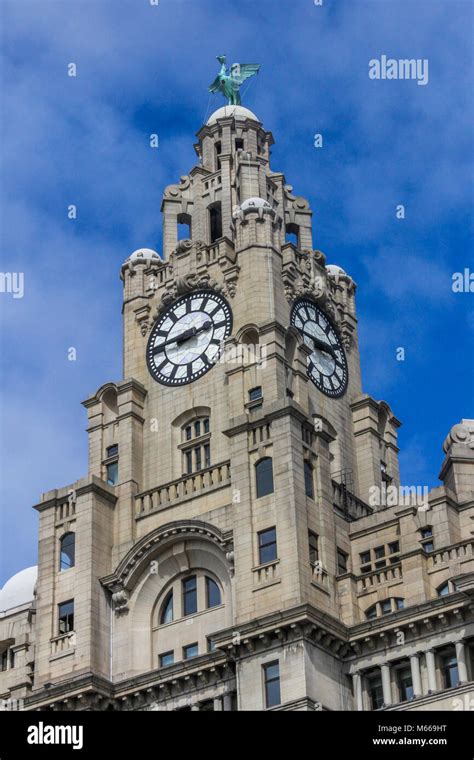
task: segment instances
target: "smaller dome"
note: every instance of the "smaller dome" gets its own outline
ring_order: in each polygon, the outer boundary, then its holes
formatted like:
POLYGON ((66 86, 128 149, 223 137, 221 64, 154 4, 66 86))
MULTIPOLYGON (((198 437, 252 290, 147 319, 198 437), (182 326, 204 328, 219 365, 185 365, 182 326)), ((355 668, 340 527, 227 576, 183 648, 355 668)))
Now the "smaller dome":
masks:
POLYGON ((244 211, 261 208, 267 210, 271 210, 271 206, 268 201, 259 197, 251 197, 242 202, 240 209, 244 211))
POLYGON ((337 277, 340 276, 347 276, 347 273, 340 266, 332 264, 333 265, 327 265, 326 268, 326 272, 331 276, 337 277))
POLYGON ((142 248, 135 251, 127 258, 124 264, 128 263, 134 265, 143 263, 149 266, 152 263, 160 263, 161 259, 158 253, 152 249, 146 248, 142 248))
POLYGON ((207 122, 208 126, 214 123, 219 119, 233 117, 238 120, 245 120, 249 118, 255 121, 259 122, 258 117, 251 111, 243 106, 235 105, 227 105, 220 108, 213 113, 209 118, 207 122))
POLYGON ((0 591, 0 612, 5 612, 21 606, 32 601, 34 597, 34 591, 37 578, 37 566, 32 566, 17 573, 8 580, 0 591))

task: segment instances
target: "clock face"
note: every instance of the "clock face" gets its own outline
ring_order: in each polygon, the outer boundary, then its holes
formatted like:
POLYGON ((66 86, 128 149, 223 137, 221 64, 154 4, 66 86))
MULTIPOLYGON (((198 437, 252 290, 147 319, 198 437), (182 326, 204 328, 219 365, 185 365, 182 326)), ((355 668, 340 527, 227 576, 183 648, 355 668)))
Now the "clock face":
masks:
POLYGON ((159 383, 169 386, 178 386, 193 382, 210 370, 218 360, 221 353, 222 342, 232 333, 232 314, 229 306, 224 298, 212 291, 195 291, 181 297, 162 314, 152 329, 147 346, 146 355, 148 368, 153 378, 159 383))
POLYGON ((294 305, 291 312, 291 324, 295 326, 302 335, 305 343, 311 350, 307 366, 307 374, 319 390, 330 397, 336 398, 342 396, 347 389, 348 377, 348 369, 346 356, 342 344, 335 327, 329 318, 311 301, 307 299, 300 299, 294 305))

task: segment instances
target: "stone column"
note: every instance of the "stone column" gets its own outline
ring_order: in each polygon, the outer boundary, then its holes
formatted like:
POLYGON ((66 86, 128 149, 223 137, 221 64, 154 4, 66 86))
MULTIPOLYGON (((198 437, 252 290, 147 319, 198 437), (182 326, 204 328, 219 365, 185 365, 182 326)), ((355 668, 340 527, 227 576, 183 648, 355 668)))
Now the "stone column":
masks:
POLYGON ((222 702, 222 698, 220 697, 216 697, 213 701, 214 707, 214 711, 222 711, 223 707, 222 702))
POLYGON ((382 685, 384 706, 388 706, 392 704, 391 679, 390 669, 390 665, 386 664, 381 666, 382 685))
POLYGON ((429 693, 436 692, 437 690, 436 673, 435 656, 434 651, 430 649, 425 652, 425 657, 427 669, 428 681, 428 687, 429 693))
POLYGON ((232 711, 232 695, 230 694, 224 694, 223 699, 223 710, 226 711, 232 711))
POLYGON ((467 667, 466 663, 465 648, 465 644, 463 640, 455 642, 456 656, 457 660, 458 670, 459 683, 464 683, 468 681, 467 667))
POLYGON ((419 653, 414 654, 410 655, 410 663, 412 679, 412 683, 413 687, 414 697, 420 697, 422 694, 421 679, 419 661, 419 653))
POLYGON ((362 682, 362 678, 360 673, 352 673, 353 684, 354 698, 357 711, 363 711, 363 701, 362 682))

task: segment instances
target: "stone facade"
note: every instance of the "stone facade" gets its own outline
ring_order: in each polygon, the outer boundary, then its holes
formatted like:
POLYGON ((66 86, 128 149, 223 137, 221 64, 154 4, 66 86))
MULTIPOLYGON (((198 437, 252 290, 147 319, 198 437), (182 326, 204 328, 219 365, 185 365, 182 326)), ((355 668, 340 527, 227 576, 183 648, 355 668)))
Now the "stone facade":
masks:
POLYGON ((397 435, 400 424, 388 404, 362 393, 353 279, 313 247, 311 208, 269 164, 273 137, 250 111, 237 106, 220 109, 197 134, 198 165, 163 193, 163 256, 147 249, 137 251, 123 264, 124 380, 107 383, 83 403, 88 413, 89 473, 83 480, 44 494, 36 508, 40 517, 38 581, 30 603, 0 611, 0 650, 9 654, 0 677, 0 698, 23 700, 24 709, 85 710, 397 710, 472 709, 474 705, 474 420, 454 425, 445 442, 440 486, 429 493, 400 488, 397 435), (159 384, 151 377, 146 360, 147 339, 157 318, 182 295, 199 291, 220 293, 232 308, 233 329, 212 369, 196 381, 178 388, 159 384), (347 393, 331 399, 316 388, 306 374, 309 349, 290 321, 290 309, 299 297, 309 298, 331 319, 346 350, 349 375, 347 393), (272 464, 272 488, 257 493, 257 466, 263 460, 272 464), (74 535, 75 557, 63 560, 61 539, 74 535), (74 616, 59 620, 66 602, 74 616))

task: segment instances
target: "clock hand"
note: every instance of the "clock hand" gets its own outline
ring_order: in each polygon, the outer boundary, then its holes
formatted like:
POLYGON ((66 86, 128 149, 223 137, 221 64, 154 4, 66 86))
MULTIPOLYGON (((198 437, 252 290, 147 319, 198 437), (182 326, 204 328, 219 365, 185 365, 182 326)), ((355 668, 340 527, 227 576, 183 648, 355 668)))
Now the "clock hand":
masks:
POLYGON ((337 358, 334 349, 330 345, 311 334, 303 330, 303 334, 310 338, 313 341, 314 347, 330 355, 335 359, 337 358))
POLYGON ((176 343, 178 345, 199 333, 212 327, 212 323, 210 320, 206 320, 199 328, 194 327, 190 328, 179 335, 169 340, 165 341, 158 346, 154 348, 153 355, 157 354, 162 352, 166 346, 176 343))

